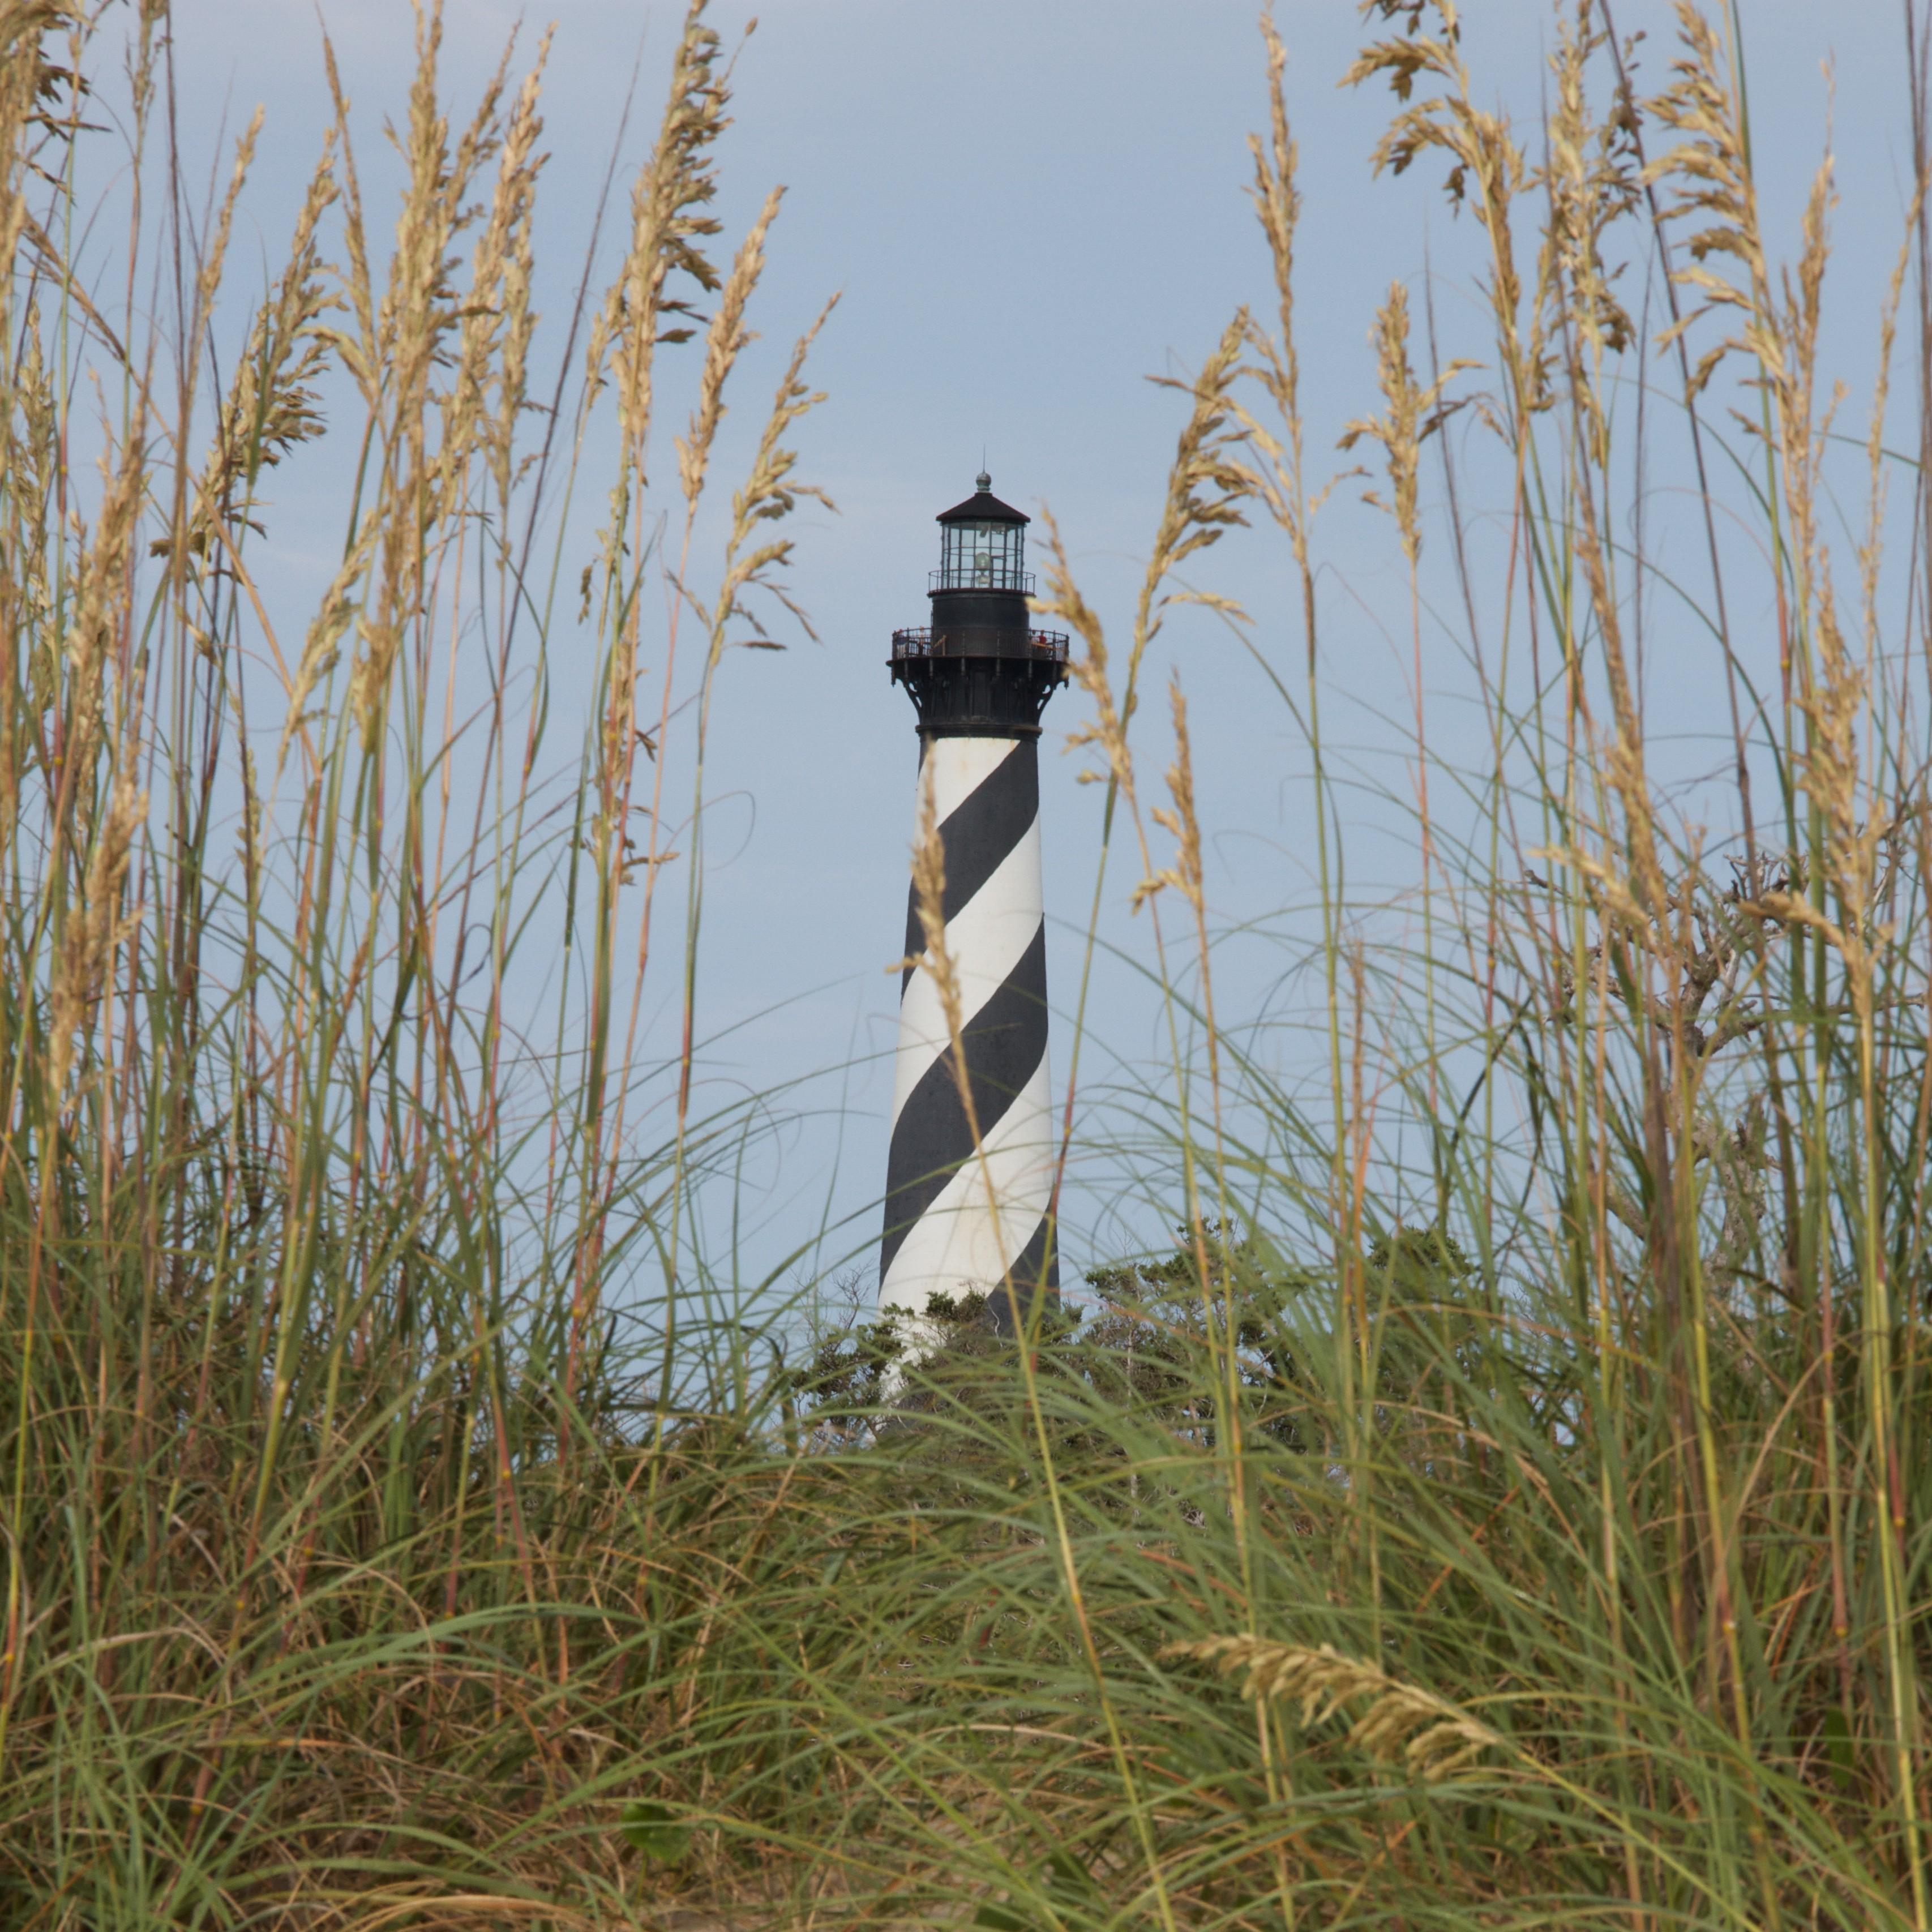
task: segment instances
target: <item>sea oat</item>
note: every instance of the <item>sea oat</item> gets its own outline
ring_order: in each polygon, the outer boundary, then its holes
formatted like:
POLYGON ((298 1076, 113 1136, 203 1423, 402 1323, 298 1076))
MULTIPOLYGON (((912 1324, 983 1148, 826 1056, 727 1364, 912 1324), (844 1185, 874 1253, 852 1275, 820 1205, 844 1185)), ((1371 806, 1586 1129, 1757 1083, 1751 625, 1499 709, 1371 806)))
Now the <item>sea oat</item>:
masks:
POLYGON ((484 89, 475 113, 452 144, 450 123, 438 107, 437 80, 443 20, 438 5, 416 16, 417 61, 401 148, 407 177, 392 255, 380 303, 372 305, 360 229, 359 199, 346 128, 346 104, 338 96, 344 198, 352 236, 350 303, 362 327, 361 341, 334 337, 381 427, 376 504, 380 530, 368 595, 356 627, 360 644, 349 685, 349 701, 367 755, 375 755, 386 720, 392 677, 405 641, 422 623, 434 526, 461 501, 463 471, 484 421, 479 397, 460 390, 454 412, 437 406, 434 381, 464 322, 451 244, 474 217, 467 199, 477 171, 499 144, 496 108, 506 80, 508 50, 484 89))
POLYGON ((1691 394, 1700 392, 1725 355, 1736 348, 1767 349, 1781 366, 1777 345, 1762 336, 1762 322, 1771 309, 1771 291, 1757 212, 1755 184, 1748 163, 1734 92, 1730 83, 1716 32, 1689 0, 1678 0, 1676 12, 1684 52, 1672 65, 1672 85, 1646 104, 1652 117, 1688 138, 1649 162, 1646 179, 1668 184, 1672 192, 1662 218, 1667 221, 1700 224, 1687 239, 1691 262, 1676 272, 1675 280, 1696 292, 1699 301, 1658 338, 1665 347, 1707 316, 1728 310, 1742 312, 1746 332, 1724 340, 1702 356, 1692 371, 1691 394), (1746 272, 1746 285, 1740 289, 1706 265, 1714 259, 1735 260, 1746 272))
POLYGON ((947 1030, 952 1070, 975 1147, 981 1139, 964 1048, 963 997, 956 964, 946 943, 944 844, 939 828, 936 806, 936 772, 928 764, 920 787, 917 828, 912 856, 913 901, 923 942, 921 952, 895 962, 886 970, 897 974, 908 968, 922 972, 932 981, 947 1030))
POLYGON ((1329 1721, 1348 1703, 1362 1706, 1348 1732, 1348 1742, 1384 1762, 1397 1763, 1426 1781, 1439 1781, 1468 1766, 1482 1750, 1503 1745, 1499 1735, 1432 1692, 1393 1678, 1376 1666, 1348 1658, 1328 1644, 1310 1648, 1244 1634, 1222 1636, 1171 1645, 1160 1652, 1162 1658, 1190 1659, 1208 1664, 1224 1677, 1241 1674, 1243 1694, 1258 1703, 1280 1701, 1295 1702, 1304 1730, 1329 1721))
POLYGON ((1157 892, 1171 885, 1180 892, 1198 920, 1204 917, 1204 892, 1200 832, 1195 804, 1191 742, 1188 729, 1186 702, 1178 675, 1170 681, 1171 715, 1175 736, 1176 755, 1166 776, 1173 808, 1156 808, 1151 814, 1155 823, 1174 836, 1177 843, 1176 864, 1150 876, 1136 888, 1131 903, 1134 910, 1157 892))
POLYGON ((462 302, 460 337, 455 372, 443 401, 444 446, 449 456, 443 478, 444 490, 453 500, 461 491, 463 458, 470 436, 480 436, 488 447, 490 467, 500 495, 507 492, 515 428, 524 400, 530 332, 533 319, 529 308, 530 229, 543 157, 535 152, 544 124, 536 108, 552 37, 547 31, 520 88, 503 134, 490 206, 473 249, 469 288, 462 302), (484 393, 494 381, 500 392, 494 412, 484 409, 484 393))
MULTIPOLYGON (((1594 0, 1579 0, 1574 14, 1562 18, 1558 50, 1549 62, 1556 82, 1556 102, 1547 122, 1548 159, 1540 174, 1550 206, 1538 278, 1541 297, 1540 340, 1574 336, 1588 351, 1594 374, 1606 355, 1622 353, 1634 340, 1634 325, 1612 290, 1621 269, 1606 261, 1604 242, 1608 230, 1637 206, 1644 188, 1636 154, 1638 115, 1626 88, 1620 85, 1603 122, 1594 122, 1585 97, 1588 59, 1608 37, 1594 28, 1594 0)), ((1572 397, 1594 463, 1600 470, 1609 462, 1608 418, 1594 382, 1573 387, 1572 397)))
POLYGON ((688 340, 689 327, 659 328, 665 315, 688 316, 689 303, 666 295, 667 283, 674 272, 687 274, 707 292, 718 289, 718 277, 698 243, 718 232, 719 224, 706 211, 716 190, 710 151, 723 129, 728 88, 718 70, 718 36, 701 21, 706 0, 692 0, 674 59, 668 100, 653 153, 633 190, 630 242, 626 256, 592 332, 586 372, 593 391, 609 373, 616 387, 620 430, 635 464, 640 464, 651 419, 655 349, 661 343, 688 340))
POLYGON ((1556 84, 1556 100, 1547 123, 1550 153, 1542 176, 1551 206, 1545 244, 1557 256, 1562 273, 1545 280, 1568 290, 1567 316, 1600 352, 1621 353, 1635 341, 1635 325, 1612 291, 1622 268, 1606 260, 1604 238, 1613 224, 1630 214, 1639 204, 1644 186, 1636 152, 1639 112, 1625 88, 1619 86, 1602 122, 1593 121, 1585 94, 1588 65, 1592 55, 1607 42, 1607 34, 1596 26, 1595 0, 1577 0, 1574 12, 1560 19, 1558 52, 1549 61, 1556 84))
POLYGON ((1364 11, 1406 24, 1402 37, 1376 41, 1362 49, 1342 79, 1344 86, 1360 86, 1376 78, 1384 79, 1403 106, 1377 142, 1372 157, 1375 170, 1401 175, 1425 152, 1439 152, 1450 161, 1444 187, 1453 207, 1472 206, 1490 244, 1490 297, 1506 372, 1510 376, 1516 419, 1546 404, 1536 342, 1525 344, 1522 334, 1520 276, 1516 262, 1511 221, 1513 202, 1528 176, 1524 158, 1505 118, 1476 104, 1470 75, 1461 56, 1460 20, 1450 0, 1425 8, 1420 0, 1369 0, 1364 11), (1409 105, 1416 82, 1427 77, 1444 82, 1448 92, 1409 105), (1435 13, 1438 30, 1432 34, 1422 31, 1424 11, 1435 13))
POLYGON ((740 248, 707 331, 698 402, 686 436, 676 440, 680 486, 688 503, 694 507, 702 491, 712 442, 724 410, 723 398, 726 381, 739 354, 753 338, 743 318, 764 266, 765 238, 785 190, 774 188, 740 248))
POLYGON ((1073 677, 1095 701, 1096 722, 1069 734, 1068 749, 1097 745, 1106 761, 1103 772, 1082 771, 1082 782, 1106 777, 1132 800, 1132 769, 1126 736, 1138 701, 1138 675, 1146 650, 1174 604, 1199 604, 1239 620, 1243 613, 1234 601, 1201 590, 1169 588, 1178 566, 1246 521, 1240 506, 1259 486, 1253 470, 1237 454, 1246 428, 1232 394, 1242 349, 1251 338, 1250 318, 1239 310, 1191 383, 1162 377, 1161 384, 1189 394, 1192 406, 1176 444, 1160 518, 1142 582, 1124 680, 1117 691, 1111 676, 1103 626, 1076 584, 1059 527, 1049 511, 1042 513, 1049 553, 1046 593, 1035 608, 1072 625, 1088 648, 1070 666, 1073 677))
POLYGON ((50 995, 49 1045, 46 1078, 49 1093, 58 1108, 80 1040, 88 1028, 107 983, 114 956, 139 926, 139 910, 123 910, 123 897, 135 836, 146 815, 147 802, 124 772, 117 779, 107 812, 98 827, 78 898, 68 909, 50 995))
POLYGON ((109 671, 127 619, 132 543, 146 484, 146 416, 137 410, 114 466, 104 455, 101 467, 106 487, 92 543, 78 560, 69 629, 64 642, 66 707, 58 749, 61 798, 56 818, 70 829, 77 821, 84 829, 97 760, 104 742, 109 671))
MULTIPOLYGON (((1378 350, 1378 380, 1387 407, 1387 414, 1350 422, 1338 446, 1346 452, 1365 436, 1380 443, 1384 452, 1393 501, 1388 506, 1395 518, 1405 556, 1413 569, 1419 559, 1422 539, 1417 502, 1420 445, 1437 432, 1458 405, 1443 402, 1444 392, 1458 373, 1478 366, 1467 359, 1454 360, 1426 388, 1418 386, 1408 353, 1408 292, 1399 281, 1391 284, 1388 299, 1378 313, 1374 338, 1378 350)), ((1366 500, 1382 508, 1381 500, 1371 492, 1366 500)))
MULTIPOLYGON (((223 534, 232 542, 237 492, 245 500, 263 467, 277 466, 292 448, 320 435, 323 428, 318 387, 329 352, 320 318, 340 304, 326 284, 320 252, 320 223, 338 194, 332 164, 334 135, 332 129, 298 217, 288 257, 270 296, 257 311, 233 378, 220 406, 212 443, 187 508, 183 542, 170 536, 156 539, 150 550, 188 562, 205 556, 212 535, 223 534)), ((212 304, 215 290, 209 284, 206 298, 212 304)))

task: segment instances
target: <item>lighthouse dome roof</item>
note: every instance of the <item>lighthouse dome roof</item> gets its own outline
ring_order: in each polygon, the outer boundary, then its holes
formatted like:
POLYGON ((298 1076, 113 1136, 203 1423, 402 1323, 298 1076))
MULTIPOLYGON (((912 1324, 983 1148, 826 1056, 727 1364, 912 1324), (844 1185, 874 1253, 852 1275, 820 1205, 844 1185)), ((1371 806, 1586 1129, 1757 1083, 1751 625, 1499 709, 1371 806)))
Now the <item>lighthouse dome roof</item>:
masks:
POLYGON ((1004 523, 1024 526, 1030 521, 1028 516, 992 494, 990 475, 982 471, 976 479, 977 488, 974 495, 939 514, 935 520, 943 524, 954 523, 1004 523))

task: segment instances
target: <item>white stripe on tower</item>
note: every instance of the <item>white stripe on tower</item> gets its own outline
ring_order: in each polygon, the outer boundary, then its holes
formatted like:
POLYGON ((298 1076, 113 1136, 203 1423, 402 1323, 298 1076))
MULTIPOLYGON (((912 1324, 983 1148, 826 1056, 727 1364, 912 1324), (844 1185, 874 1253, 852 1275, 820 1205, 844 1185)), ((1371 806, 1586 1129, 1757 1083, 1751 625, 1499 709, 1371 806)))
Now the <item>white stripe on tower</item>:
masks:
MULTIPOLYGON (((1004 1328, 1054 1282, 1046 1239, 1054 1161, 1046 1056, 1047 1026, 1036 739, 937 736, 922 740, 922 784, 930 778, 946 866, 945 944, 960 980, 966 1065, 981 1142, 977 1150, 961 1098, 943 1010, 929 974, 909 969, 903 984, 881 1268, 881 1304, 920 1315, 934 1293, 957 1299, 974 1290, 988 1296, 1004 1328), (1001 1290, 1011 1281, 1017 1309, 1001 1290)), ((909 904, 908 956, 923 952, 916 904, 909 904)))

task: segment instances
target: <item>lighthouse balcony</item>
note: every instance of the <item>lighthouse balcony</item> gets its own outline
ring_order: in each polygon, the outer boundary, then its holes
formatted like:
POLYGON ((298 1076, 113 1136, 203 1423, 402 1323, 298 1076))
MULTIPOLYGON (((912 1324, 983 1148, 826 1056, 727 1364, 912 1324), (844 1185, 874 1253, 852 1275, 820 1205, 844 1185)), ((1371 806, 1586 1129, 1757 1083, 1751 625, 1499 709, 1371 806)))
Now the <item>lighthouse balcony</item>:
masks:
POLYGON ((891 674, 914 699, 922 736, 1036 737, 1043 706, 1068 675, 1069 640, 1065 634, 974 625, 947 629, 900 629, 892 636, 891 674))
POLYGON ((1069 661, 1070 641, 1067 634, 1037 630, 1010 633, 1011 643, 1003 637, 999 646, 989 650, 980 635, 963 638, 956 643, 947 630, 925 627, 896 630, 892 638, 892 662, 896 665, 939 658, 992 656, 1022 657, 1042 663, 1065 665, 1069 661), (1024 650, 1011 648, 1024 637, 1024 650))

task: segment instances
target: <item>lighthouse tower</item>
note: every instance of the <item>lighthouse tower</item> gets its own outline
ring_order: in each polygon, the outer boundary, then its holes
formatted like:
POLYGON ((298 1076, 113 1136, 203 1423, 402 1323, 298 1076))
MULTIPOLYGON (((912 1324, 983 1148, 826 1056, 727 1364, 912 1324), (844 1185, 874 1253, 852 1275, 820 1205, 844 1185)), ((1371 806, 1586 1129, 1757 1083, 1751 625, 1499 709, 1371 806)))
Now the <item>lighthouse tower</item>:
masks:
MULTIPOLYGON (((945 945, 960 985, 964 1056, 981 1144, 976 1149, 962 1102, 945 1017, 932 976, 909 965, 904 974, 880 1265, 880 1308, 922 1315, 932 1294, 984 1294, 1002 1332, 1018 1330, 1040 1298, 1058 1296, 1058 1262, 1048 1220, 1054 1165, 1047 1055, 1048 1031, 1036 754, 1042 708, 1067 675, 1067 638, 1030 628, 1023 551, 1027 517, 995 497, 983 472, 974 495, 940 514, 940 567, 931 578, 932 625, 893 634, 890 675, 905 688, 918 712, 921 786, 931 782, 944 860, 945 945)), ((908 908, 906 955, 915 959, 925 949, 916 899, 908 908)))

